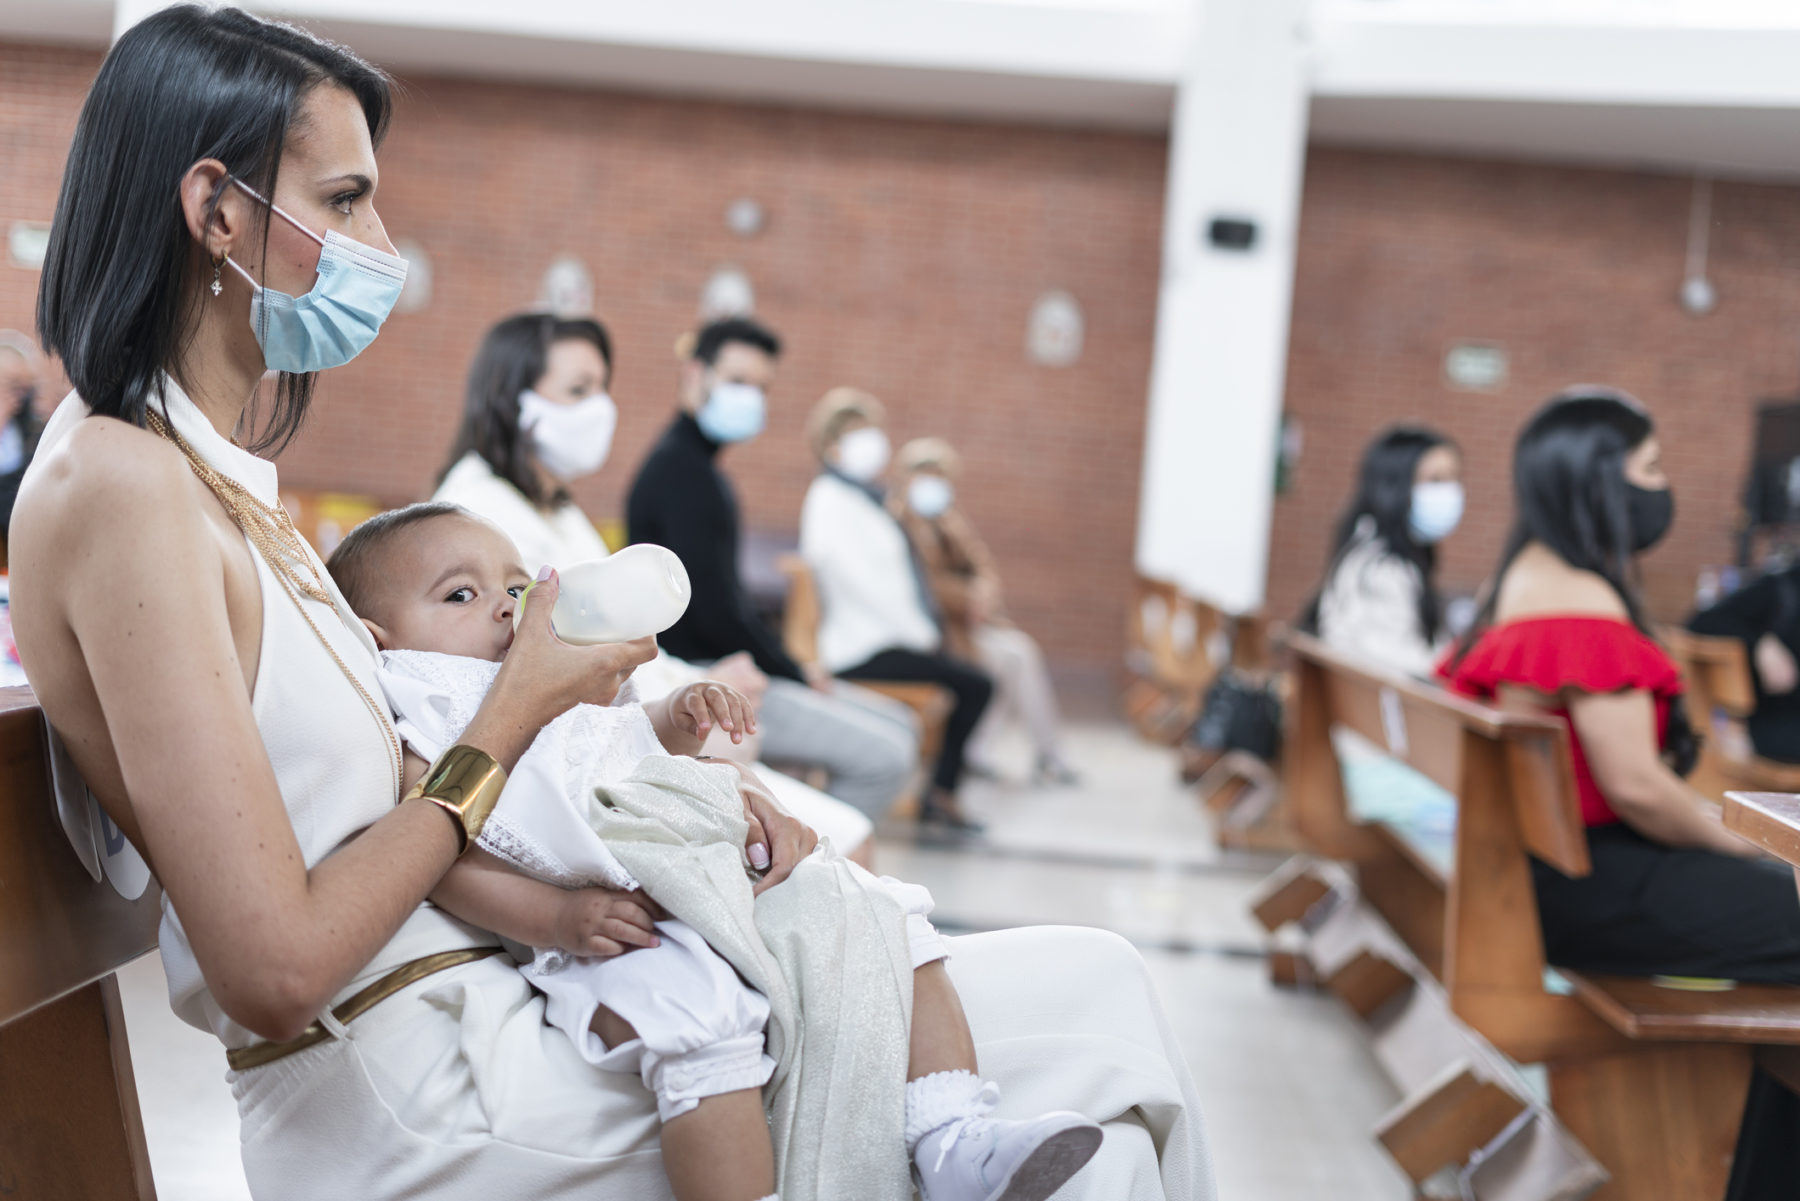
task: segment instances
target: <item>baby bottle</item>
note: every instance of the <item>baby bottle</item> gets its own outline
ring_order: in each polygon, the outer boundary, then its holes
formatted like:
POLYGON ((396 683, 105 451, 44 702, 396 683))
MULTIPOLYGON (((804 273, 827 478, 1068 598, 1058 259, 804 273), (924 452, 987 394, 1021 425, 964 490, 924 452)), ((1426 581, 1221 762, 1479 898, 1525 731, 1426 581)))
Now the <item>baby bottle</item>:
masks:
MULTIPOLYGON (((559 638, 573 645, 629 641, 662 632, 675 623, 687 609, 691 594, 690 580, 678 556, 666 548, 652 544, 636 544, 602 560, 579 564, 560 572, 561 590, 552 613, 552 625, 559 638)), ((514 614, 515 631, 524 616, 525 607, 523 594, 514 614)))

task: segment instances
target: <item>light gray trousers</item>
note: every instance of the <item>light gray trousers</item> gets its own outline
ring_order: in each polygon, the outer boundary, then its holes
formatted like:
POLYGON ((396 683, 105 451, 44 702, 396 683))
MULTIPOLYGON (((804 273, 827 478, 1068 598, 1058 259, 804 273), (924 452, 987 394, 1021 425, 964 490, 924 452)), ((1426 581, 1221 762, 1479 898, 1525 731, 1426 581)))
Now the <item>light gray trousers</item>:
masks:
POLYGON ((918 765, 919 727, 912 710, 899 702, 839 680, 829 694, 791 680, 771 678, 757 714, 764 760, 777 765, 792 764, 821 767, 830 775, 826 791, 877 821, 896 799, 918 765))

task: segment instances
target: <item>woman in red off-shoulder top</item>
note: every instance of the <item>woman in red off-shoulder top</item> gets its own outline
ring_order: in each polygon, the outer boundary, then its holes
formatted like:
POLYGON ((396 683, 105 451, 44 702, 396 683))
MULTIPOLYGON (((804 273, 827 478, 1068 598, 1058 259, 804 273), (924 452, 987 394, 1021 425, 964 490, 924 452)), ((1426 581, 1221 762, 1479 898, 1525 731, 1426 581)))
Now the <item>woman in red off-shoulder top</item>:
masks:
MULTIPOLYGON (((1556 398, 1533 418, 1520 435, 1514 462, 1516 517, 1490 595, 1473 629, 1439 669, 1454 690, 1507 707, 1545 712, 1567 721, 1593 871, 1575 880, 1534 859, 1532 868, 1546 955, 1553 965, 1617 974, 1694 976, 1800 985, 1800 899, 1793 876, 1731 833, 1682 778, 1696 756, 1697 742, 1684 717, 1679 671, 1647 631, 1637 591, 1634 558, 1662 537, 1672 520, 1673 502, 1649 413, 1630 396, 1601 389, 1580 389, 1556 398)), ((1800 1100, 1761 1073, 1755 1078, 1728 1201, 1793 1196, 1800 1163, 1800 1100)))

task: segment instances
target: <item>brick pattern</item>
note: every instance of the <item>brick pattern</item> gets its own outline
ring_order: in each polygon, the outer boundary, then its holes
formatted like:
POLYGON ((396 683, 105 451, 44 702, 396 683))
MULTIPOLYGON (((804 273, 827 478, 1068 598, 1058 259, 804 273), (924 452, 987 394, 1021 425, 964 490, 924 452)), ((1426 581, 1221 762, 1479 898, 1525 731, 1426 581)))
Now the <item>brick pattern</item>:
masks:
MULTIPOLYGON (((791 533, 813 468, 801 434, 806 409, 830 385, 854 382, 887 400, 896 437, 940 433, 961 446, 971 466, 964 500, 1003 560, 1015 613, 1063 667, 1091 673, 1117 662, 1130 566, 1154 314, 1166 143, 1156 137, 880 117, 427 78, 409 79, 383 163, 380 209, 392 235, 417 240, 432 257, 435 299, 424 313, 396 315, 371 353, 323 380, 312 425, 282 464, 291 485, 367 492, 397 503, 427 492, 458 416, 463 367, 490 321, 533 304, 544 267, 565 254, 587 263, 620 352, 615 388, 624 416, 613 461, 577 493, 595 515, 616 515, 633 469, 672 411, 675 338, 692 323, 703 281, 722 264, 741 266, 756 285, 759 310, 790 342, 768 433, 730 456, 751 528, 791 533), (1086 311, 1086 353, 1069 369, 1033 367, 1023 353, 1027 313, 1038 293, 1068 289, 1086 311), (741 195, 759 200, 769 219, 751 240, 726 230, 725 207, 741 195)), ((1445 549, 1445 583, 1471 590, 1490 568, 1507 520, 1507 461, 1516 425, 1550 392, 1576 379, 1612 382, 1639 393, 1661 418, 1680 505, 1673 536, 1645 565, 1653 606, 1672 617, 1687 603, 1699 564, 1728 559, 1731 515, 1749 448, 1752 401, 1800 385, 1800 216, 1791 187, 1719 185, 1712 262, 1720 309, 1695 319, 1678 308, 1690 184, 1670 176, 1314 148, 1307 166, 1288 395, 1307 442, 1292 490, 1276 504, 1269 611, 1287 617, 1313 587, 1362 442, 1394 419, 1430 420, 1458 438, 1469 456, 1470 517, 1445 549), (1442 381, 1443 352, 1460 339, 1498 343, 1511 354, 1511 378, 1496 395, 1452 392, 1442 381)), ((48 220, 79 104, 99 60, 92 52, 0 43, 0 221, 48 220)), ((31 329, 36 273, 0 265, 0 325, 31 329)))
MULTIPOLYGON (((382 162, 378 207, 392 237, 416 239, 433 259, 434 301, 424 312, 394 316, 371 352, 321 381, 313 424, 282 461, 284 483, 362 491, 400 502, 428 492, 460 413, 463 368, 491 321, 532 305, 545 267, 565 254, 586 262, 596 281, 597 310, 615 334, 621 426, 612 462, 577 493, 593 514, 616 515, 636 464, 674 410, 674 341, 693 324, 704 280, 725 263, 744 268, 756 288, 758 311, 789 343, 766 434, 728 456, 752 528, 792 533, 814 465, 801 434, 806 410, 832 384, 858 384, 888 403, 895 440, 931 433, 951 438, 970 464, 964 500, 1001 557, 1015 614, 1060 659, 1093 665, 1118 661, 1131 552, 1155 301, 1165 153, 1161 138, 799 111, 435 79, 409 79, 382 162), (1039 293, 1056 287, 1072 292, 1086 310, 1086 352, 1072 368, 1033 367, 1025 356, 1026 316, 1039 293), (745 240, 726 229, 726 207, 740 195, 757 198, 769 216, 763 233, 745 240)), ((47 220, 76 108, 95 59, 0 46, 0 128, 29 127, 32 145, 0 189, 0 223, 23 213, 47 220), (13 107, 16 61, 47 77, 41 112, 13 107)), ((33 274, 10 272, 0 323, 28 321, 33 274)))
POLYGON ((1270 575, 1270 611, 1292 614, 1316 585, 1338 509, 1350 492, 1361 447, 1383 426, 1400 419, 1426 421, 1453 435, 1465 450, 1470 506, 1463 528, 1446 545, 1441 571, 1446 586, 1472 592, 1492 569, 1510 520, 1510 456, 1517 428, 1544 399, 1573 382, 1601 382, 1626 388, 1644 400, 1657 418, 1677 498, 1677 521, 1667 541, 1644 560, 1644 582, 1654 614, 1676 620, 1690 607, 1699 566, 1731 561, 1733 517, 1750 456, 1754 402, 1800 388, 1800 212, 1794 187, 1722 182, 1715 187, 1710 269, 1720 302, 1709 316, 1691 317, 1677 303, 1684 267, 1692 181, 1665 175, 1314 148, 1307 161, 1287 405, 1304 430, 1306 447, 1292 491, 1276 504, 1270 575), (1443 354, 1460 340, 1498 344, 1510 353, 1509 381, 1495 394, 1452 391, 1443 380, 1443 354))

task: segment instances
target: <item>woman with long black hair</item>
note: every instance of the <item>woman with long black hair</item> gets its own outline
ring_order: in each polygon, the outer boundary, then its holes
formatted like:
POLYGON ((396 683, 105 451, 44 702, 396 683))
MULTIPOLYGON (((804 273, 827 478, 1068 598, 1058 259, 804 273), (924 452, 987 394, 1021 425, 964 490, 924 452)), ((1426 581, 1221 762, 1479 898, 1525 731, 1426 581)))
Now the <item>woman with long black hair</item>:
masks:
POLYGON ((1361 463, 1356 492, 1339 521, 1324 582, 1302 617, 1302 625, 1334 648, 1406 675, 1429 675, 1445 645, 1443 607, 1435 582, 1438 544, 1457 527, 1463 512, 1460 453, 1446 436, 1424 427, 1402 426, 1385 431, 1368 446, 1361 463))
MULTIPOLYGON (((1650 633, 1637 584, 1636 557, 1658 543, 1673 522, 1674 502, 1652 419, 1641 403, 1621 392, 1587 386, 1560 394, 1538 412, 1519 435, 1514 461, 1515 521, 1476 623, 1443 669, 1452 688, 1472 696, 1566 720, 1593 872, 1577 880, 1534 860, 1532 870, 1546 957, 1552 965, 1604 973, 1701 977, 1800 985, 1800 902, 1792 875, 1728 831, 1682 778, 1696 758, 1697 743, 1684 718, 1679 670, 1650 633)), ((1800 1102, 1760 1074, 1754 1081, 1729 1198, 1791 1198, 1800 1172, 1800 1102)))
MULTIPOLYGON (((513 765, 539 728, 580 702, 608 704, 654 642, 572 647, 551 632, 557 576, 545 570, 491 690, 462 737, 402 796, 403 755, 375 675, 376 646, 280 507, 275 465, 253 452, 278 450, 302 425, 316 372, 347 362, 375 340, 405 276, 375 209, 378 146, 392 106, 386 77, 345 49, 235 9, 182 4, 151 14, 115 41, 82 108, 59 196, 39 294, 38 332, 76 386, 47 427, 14 511, 11 586, 15 639, 43 710, 82 778, 57 780, 74 813, 86 815, 88 790, 161 881, 165 906, 160 945, 176 1011, 223 1042, 239 1107, 246 1174, 258 1201, 488 1197, 743 1201, 770 1193, 772 1174, 742 1172, 713 1188, 695 1183, 724 1152, 771 1136, 756 1089, 714 1097, 658 1128, 655 1099, 631 1072, 603 1073, 544 1021, 544 1002, 500 953, 499 939, 427 903, 442 877, 477 836, 513 765), (263 421, 252 406, 266 371, 280 374, 263 421)), ((1107 1141, 1065 1196, 1156 1201, 1212 1196, 1192 1090, 1136 952, 1102 931, 1032 930, 958 940, 951 969, 983 1057, 1016 1106, 1057 1097, 1106 1124, 1107 1141)), ((774 805, 751 800, 780 880, 811 852, 817 837, 774 805)), ((607 937, 643 945, 652 919, 640 895, 593 890, 607 937)))

